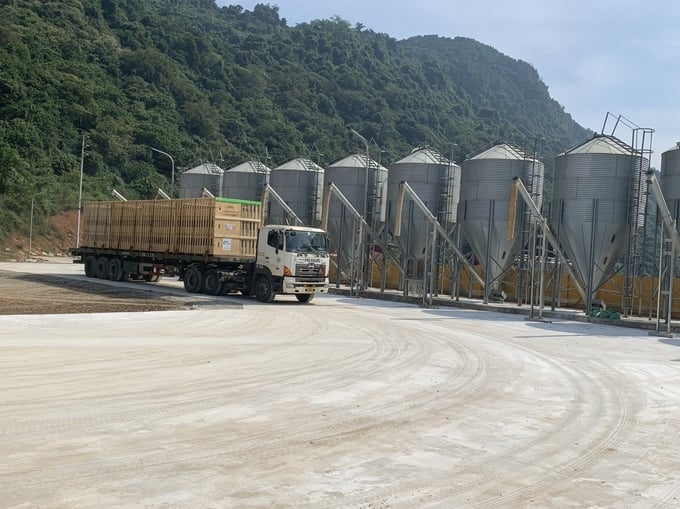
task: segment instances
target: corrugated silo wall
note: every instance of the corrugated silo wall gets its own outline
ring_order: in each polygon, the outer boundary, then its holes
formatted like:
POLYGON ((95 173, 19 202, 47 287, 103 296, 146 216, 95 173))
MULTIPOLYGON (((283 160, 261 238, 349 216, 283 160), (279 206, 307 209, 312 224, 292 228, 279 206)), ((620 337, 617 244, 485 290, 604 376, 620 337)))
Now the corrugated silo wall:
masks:
MULTIPOLYGON (((336 196, 332 196, 329 205, 327 227, 333 246, 339 255, 339 262, 343 270, 349 265, 350 261, 355 254, 355 245, 360 241, 355 236, 358 225, 353 215, 341 202, 336 196)), ((332 182, 356 210, 361 215, 364 208, 365 178, 366 168, 351 166, 334 166, 326 169, 324 175, 324 181, 328 183, 332 182)))
POLYGON ((519 226, 522 219, 517 208, 513 214, 514 218, 508 216, 508 210, 512 179, 516 176, 526 175, 526 162, 522 160, 488 158, 490 159, 469 159, 462 164, 461 195, 460 199, 462 214, 460 219, 464 233, 469 242, 475 256, 488 274, 488 281, 497 282, 512 265, 519 251, 521 238, 519 226), (514 238, 508 238, 508 220, 515 221, 514 238))
POLYGON ((573 265, 581 284, 587 289, 592 276, 592 288, 598 288, 625 251, 629 219, 629 196, 632 185, 631 179, 640 178, 637 159, 625 154, 575 153, 558 156, 555 160, 555 170, 551 211, 551 222, 558 236, 559 241, 573 265))
POLYGON ((677 223, 680 219, 680 149, 673 149, 663 153, 661 160, 661 170, 659 182, 661 188, 668 207, 677 223))
MULTIPOLYGON (((303 222, 307 226, 316 226, 320 224, 323 193, 323 186, 324 178, 323 171, 278 169, 272 169, 270 176, 270 185, 303 222)), ((267 224, 286 224, 286 212, 276 200, 270 199, 270 204, 267 224)))
POLYGON ((215 174, 186 172, 180 176, 180 198, 198 198, 202 196, 202 189, 206 189, 215 196, 222 196, 222 175, 215 174))
POLYGON ((262 195, 267 174, 256 172, 225 171, 223 181, 222 196, 230 198, 258 201, 262 200, 262 195))
MULTIPOLYGON (((389 222, 393 226, 396 203, 398 197, 400 182, 406 181, 433 215, 438 216, 441 193, 442 173, 444 166, 430 163, 399 163, 389 167, 388 182, 388 208, 389 222)), ((421 211, 406 197, 404 202, 401 220, 401 235, 399 240, 402 251, 406 258, 421 258, 425 255, 428 236, 428 232, 431 228, 421 211)))

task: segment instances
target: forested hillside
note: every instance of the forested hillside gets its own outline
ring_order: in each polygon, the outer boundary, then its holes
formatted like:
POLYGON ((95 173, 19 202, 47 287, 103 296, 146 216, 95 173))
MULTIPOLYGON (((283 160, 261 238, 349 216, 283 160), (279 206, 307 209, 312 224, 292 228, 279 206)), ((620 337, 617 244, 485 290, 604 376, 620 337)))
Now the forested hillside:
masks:
POLYGON ((0 239, 15 231, 27 231, 32 200, 35 205, 34 228, 44 228, 46 216, 77 207, 83 139, 83 199, 109 198, 113 187, 129 198, 153 197, 158 186, 169 191, 172 160, 150 146, 171 155, 178 175, 185 169, 210 160, 228 168, 251 158, 261 158, 270 168, 302 155, 324 166, 364 147, 348 130, 354 129, 370 140, 376 159, 387 165, 417 146, 431 144, 460 163, 466 156, 502 139, 533 149, 539 136, 548 168, 553 155, 589 135, 549 95, 547 88, 532 65, 511 58, 484 44, 465 38, 419 37, 401 41, 334 18, 289 27, 275 6, 259 5, 249 12, 238 6, 218 7, 213 0, 62 0, 53 2, 0 0, 0 239))

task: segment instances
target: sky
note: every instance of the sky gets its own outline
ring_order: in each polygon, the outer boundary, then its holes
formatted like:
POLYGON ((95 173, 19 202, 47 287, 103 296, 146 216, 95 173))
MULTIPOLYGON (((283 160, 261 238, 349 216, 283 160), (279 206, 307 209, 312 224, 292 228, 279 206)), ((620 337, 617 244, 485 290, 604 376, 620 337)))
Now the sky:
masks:
POLYGON ((680 139, 680 83, 680 2, 653 0, 645 2, 625 0, 519 0, 514 2, 498 0, 317 0, 237 1, 217 0, 218 5, 238 4, 248 11, 260 2, 279 7, 279 17, 286 19, 288 26, 338 16, 354 25, 360 23, 367 29, 386 34, 399 40, 418 35, 463 36, 491 46, 507 56, 527 62, 536 69, 551 95, 578 124, 594 131, 615 135, 627 143, 639 146, 645 132, 645 148, 652 148, 651 165, 660 170, 661 154, 675 146, 680 139), (636 126, 654 131, 632 131, 636 126))

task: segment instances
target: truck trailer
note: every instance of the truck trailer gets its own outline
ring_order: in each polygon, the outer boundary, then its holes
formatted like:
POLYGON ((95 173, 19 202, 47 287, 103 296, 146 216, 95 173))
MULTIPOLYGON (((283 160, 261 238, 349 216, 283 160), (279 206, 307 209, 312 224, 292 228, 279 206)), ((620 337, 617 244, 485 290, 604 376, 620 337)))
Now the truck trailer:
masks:
POLYGON ((84 202, 82 212, 82 235, 78 246, 70 250, 75 263, 83 263, 85 276, 118 281, 129 279, 157 282, 161 276, 178 276, 187 292, 217 295, 239 292, 244 295, 255 295, 260 302, 272 302, 277 294, 292 294, 301 302, 310 302, 317 293, 327 293, 329 285, 328 233, 318 228, 284 225, 263 225, 261 202, 223 198, 190 198, 188 199, 84 202))

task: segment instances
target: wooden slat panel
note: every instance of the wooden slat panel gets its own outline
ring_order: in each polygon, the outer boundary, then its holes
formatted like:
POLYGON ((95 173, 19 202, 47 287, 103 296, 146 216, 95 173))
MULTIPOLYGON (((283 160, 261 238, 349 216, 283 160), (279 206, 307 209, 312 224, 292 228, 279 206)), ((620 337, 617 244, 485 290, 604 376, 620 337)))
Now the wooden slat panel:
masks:
POLYGON ((149 238, 150 236, 149 249, 150 251, 166 253, 170 251, 170 242, 172 235, 172 226, 173 200, 155 200, 153 206, 153 215, 150 227, 149 238))
POLYGON ((100 248, 105 247, 109 244, 110 230, 110 202, 85 202, 83 205, 83 225, 80 245, 84 247, 91 247, 100 248))
POLYGON ((256 246, 257 234, 260 222, 260 206, 246 203, 217 201, 215 210, 214 228, 212 234, 213 238, 211 254, 223 256, 254 256, 256 252, 256 246))
POLYGON ((119 207, 114 206, 115 203, 109 202, 111 223, 110 226, 110 236, 108 240, 108 245, 105 247, 116 249, 120 249, 122 224, 123 218, 123 209, 119 207))
POLYGON ((87 202, 84 208, 83 246, 114 249, 195 255, 239 256, 255 257, 258 231, 260 224, 260 204, 217 201, 212 198, 190 198, 175 200, 142 200, 122 202, 87 202))

